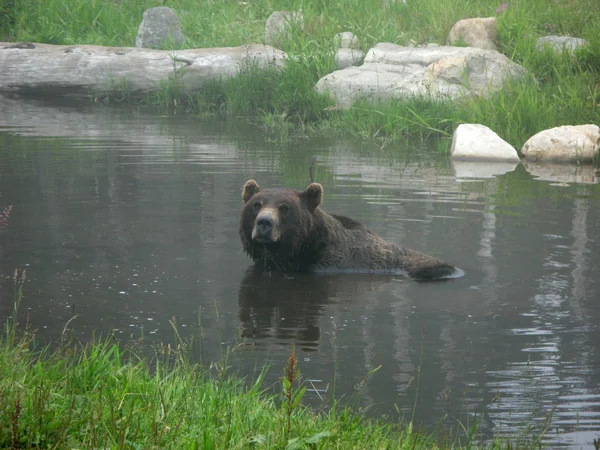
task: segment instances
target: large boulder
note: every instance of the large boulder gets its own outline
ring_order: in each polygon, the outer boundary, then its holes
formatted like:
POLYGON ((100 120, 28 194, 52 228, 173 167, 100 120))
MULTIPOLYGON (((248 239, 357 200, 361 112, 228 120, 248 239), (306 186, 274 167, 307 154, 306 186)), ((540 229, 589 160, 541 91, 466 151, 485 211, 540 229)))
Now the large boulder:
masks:
POLYGON ((599 155, 600 147, 600 128, 592 124, 587 125, 573 126, 562 126, 542 131, 531 137, 524 145, 521 150, 522 155, 528 160, 535 161, 574 162, 589 162, 599 155))
POLYGON ((586 45, 587 41, 583 39, 569 36, 544 36, 537 39, 536 47, 540 52, 548 48, 552 49, 555 54, 567 53, 568 54, 573 55, 576 50, 586 45))
POLYGON ((272 13, 270 17, 267 20, 265 28, 265 44, 276 46, 280 44, 282 40, 291 39, 292 35, 291 31, 296 27, 301 31, 304 29, 304 17, 302 11, 295 12, 281 11, 277 11, 272 13))
POLYGON ((525 69, 497 51, 466 47, 437 46, 424 48, 406 47, 389 43, 380 43, 368 51, 362 67, 349 67, 329 74, 319 80, 316 85, 317 92, 329 93, 341 107, 350 107, 352 102, 360 98, 375 100, 395 98, 422 97, 441 100, 450 98, 456 99, 472 95, 485 96, 499 89, 507 79, 519 79, 527 73, 525 69))
POLYGON ((497 22, 495 17, 487 18, 473 18, 460 20, 453 26, 449 34, 448 41, 451 45, 461 41, 465 42, 468 46, 492 50, 496 50, 497 30, 497 22))
POLYGON ((162 6, 148 9, 144 12, 142 21, 139 27, 135 43, 135 47, 140 48, 150 48, 155 49, 170 44, 177 46, 181 45, 186 39, 181 29, 179 18, 175 12, 169 7, 162 6))
POLYGON ((516 150, 509 144, 498 136, 496 133, 486 126, 479 124, 460 124, 455 131, 453 137, 450 151, 452 159, 473 160, 483 160, 509 162, 519 163, 520 159, 516 150))

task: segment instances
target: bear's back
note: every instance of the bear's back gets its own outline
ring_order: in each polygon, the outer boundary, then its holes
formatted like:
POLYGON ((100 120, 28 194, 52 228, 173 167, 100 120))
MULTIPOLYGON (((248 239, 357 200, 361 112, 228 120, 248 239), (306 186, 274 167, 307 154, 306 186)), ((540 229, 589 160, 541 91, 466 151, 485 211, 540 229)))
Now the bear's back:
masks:
POLYGON ((345 228, 350 230, 355 229, 362 228, 366 228, 362 224, 348 217, 340 215, 334 214, 329 214, 338 221, 345 228))

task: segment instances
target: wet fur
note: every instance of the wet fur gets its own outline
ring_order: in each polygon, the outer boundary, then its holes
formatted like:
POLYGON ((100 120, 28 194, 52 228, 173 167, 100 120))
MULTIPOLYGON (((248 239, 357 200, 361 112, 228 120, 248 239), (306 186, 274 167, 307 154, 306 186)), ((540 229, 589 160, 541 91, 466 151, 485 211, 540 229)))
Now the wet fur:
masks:
POLYGON ((240 236, 244 250, 261 268, 282 271, 339 272, 347 271, 372 272, 400 272, 419 280, 428 280, 452 277, 458 271, 455 267, 438 259, 416 251, 400 247, 381 238, 359 223, 345 216, 329 214, 319 207, 322 200, 322 186, 316 183, 311 184, 304 192, 288 189, 272 189, 260 190, 256 181, 250 180, 245 185, 243 195, 245 203, 240 220, 240 236), (277 242, 259 243, 251 238, 258 212, 258 203, 263 207, 277 208, 282 204, 289 206, 290 210, 285 218, 278 217, 280 238, 277 242))

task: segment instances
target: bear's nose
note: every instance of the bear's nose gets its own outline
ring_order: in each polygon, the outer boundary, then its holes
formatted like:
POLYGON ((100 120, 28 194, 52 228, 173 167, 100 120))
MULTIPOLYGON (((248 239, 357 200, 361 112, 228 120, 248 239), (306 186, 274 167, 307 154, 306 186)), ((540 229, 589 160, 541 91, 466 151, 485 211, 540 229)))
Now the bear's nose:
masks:
POLYGON ((257 230, 258 230, 260 234, 266 234, 272 230, 274 224, 272 218, 268 217, 262 217, 257 220, 256 224, 257 230))

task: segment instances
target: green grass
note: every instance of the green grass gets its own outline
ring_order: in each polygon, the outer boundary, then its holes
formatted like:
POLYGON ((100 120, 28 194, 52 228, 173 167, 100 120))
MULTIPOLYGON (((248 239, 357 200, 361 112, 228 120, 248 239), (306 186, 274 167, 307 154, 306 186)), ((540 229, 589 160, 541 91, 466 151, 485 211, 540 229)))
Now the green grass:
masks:
MULTIPOLYGON (((190 95, 183 92, 176 81, 164 82, 162 91, 145 99, 143 104, 194 114, 246 118, 262 127, 277 140, 285 141, 300 133, 352 135, 385 143, 411 138, 449 137, 459 123, 480 123, 488 126, 518 149, 532 135, 544 129, 567 124, 600 123, 600 2, 593 0, 510 0, 506 9, 496 14, 502 0, 432 0, 397 2, 386 8, 359 0, 341 0, 334 2, 299 0, 204 1, 186 0, 155 1, 145 0, 95 0, 83 2, 76 0, 5 0, 0 5, 0 36, 15 41, 29 41, 59 44, 93 44, 132 47, 144 9, 165 3, 178 13, 187 40, 180 48, 232 46, 263 42, 265 21, 274 10, 303 10, 305 27, 293 29, 293 37, 279 44, 293 59, 282 72, 248 70, 234 79, 209 82, 202 91, 190 95), (462 102, 431 102, 415 100, 396 100, 378 104, 358 103, 348 111, 336 111, 329 99, 314 93, 316 80, 335 69, 333 36, 340 31, 354 31, 364 52, 380 41, 401 44, 435 42, 443 44, 453 24, 462 18, 498 16, 499 51, 527 69, 533 76, 523 83, 514 83, 487 99, 477 98, 462 102), (549 34, 568 34, 588 40, 590 45, 573 57, 538 52, 535 46, 536 38, 549 34)), ((130 102, 124 86, 123 100, 130 102)))

